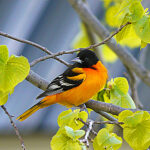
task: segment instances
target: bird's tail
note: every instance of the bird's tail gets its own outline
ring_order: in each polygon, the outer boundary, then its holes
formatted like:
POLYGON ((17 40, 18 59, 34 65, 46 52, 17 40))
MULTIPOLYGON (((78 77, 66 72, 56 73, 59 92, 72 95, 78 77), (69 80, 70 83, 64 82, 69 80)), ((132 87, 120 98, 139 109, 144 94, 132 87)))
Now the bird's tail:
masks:
POLYGON ((17 118, 17 120, 22 121, 24 121, 26 119, 38 110, 45 107, 49 106, 56 103, 56 95, 51 95, 53 96, 47 96, 38 103, 36 104, 26 111, 21 115, 17 118))

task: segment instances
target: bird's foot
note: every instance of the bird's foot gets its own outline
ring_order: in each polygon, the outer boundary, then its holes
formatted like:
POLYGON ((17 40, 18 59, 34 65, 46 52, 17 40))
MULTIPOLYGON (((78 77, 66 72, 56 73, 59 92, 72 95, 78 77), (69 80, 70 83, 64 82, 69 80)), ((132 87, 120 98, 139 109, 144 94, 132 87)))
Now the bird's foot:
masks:
POLYGON ((88 117, 89 117, 89 113, 87 109, 85 104, 82 104, 78 106, 80 108, 80 112, 83 111, 87 112, 88 113, 88 117))

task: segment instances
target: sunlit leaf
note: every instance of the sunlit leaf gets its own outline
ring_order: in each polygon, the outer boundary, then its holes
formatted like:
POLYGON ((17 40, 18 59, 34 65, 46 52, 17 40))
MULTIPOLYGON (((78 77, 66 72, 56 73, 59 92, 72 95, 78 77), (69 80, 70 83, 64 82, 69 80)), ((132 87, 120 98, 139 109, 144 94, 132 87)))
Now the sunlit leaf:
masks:
POLYGON ((110 132, 105 128, 104 128, 100 130, 97 135, 95 139, 94 140, 93 144, 94 150, 106 150, 104 149, 111 150, 116 150, 120 148, 122 144, 122 140, 120 136, 119 138, 116 134, 112 133, 108 133, 110 132))
POLYGON ((11 89, 9 93, 10 95, 13 94, 14 90, 14 89, 15 88, 11 89))
POLYGON ((76 141, 78 139, 84 135, 85 133, 85 131, 83 130, 75 130, 75 131, 71 128, 67 126, 65 126, 65 128, 67 136, 76 141))
POLYGON ((120 5, 118 4, 119 5, 114 5, 110 7, 106 10, 106 17, 105 15, 106 22, 109 26, 114 27, 119 27, 121 25, 122 21, 120 18, 120 14, 117 14, 118 10, 118 9, 120 5))
POLYGON ((127 82, 126 78, 120 77, 116 78, 115 79, 110 81, 107 83, 107 87, 110 89, 109 92, 110 93, 105 93, 104 96, 104 101, 108 103, 113 103, 111 104, 117 105, 124 108, 130 108, 135 109, 136 107, 132 99, 128 93, 129 86, 128 84, 128 80, 127 82))
POLYGON ((140 1, 133 0, 135 1, 132 1, 130 6, 129 7, 130 14, 129 15, 129 19, 130 17, 129 21, 131 22, 135 22, 142 18, 142 17, 144 14, 144 9, 140 1))
POLYGON ((90 44, 91 46, 90 40, 89 40, 87 32, 84 25, 82 23, 81 30, 74 39, 72 45, 72 46, 74 49, 88 47, 90 44))
POLYGON ((145 42, 141 40, 141 48, 145 48, 146 47, 148 43, 145 42))
POLYGON ((22 56, 18 57, 13 55, 9 57, 9 53, 7 48, 8 47, 4 45, 0 45, 0 105, 4 105, 7 101, 9 93, 11 95, 13 92, 16 85, 24 80, 28 74, 30 69, 30 66, 27 59, 26 58, 22 56))
MULTIPOLYGON (((30 66, 27 59, 25 57, 21 56, 19 57, 12 55, 9 59, 5 58, 7 59, 7 63, 5 60, 5 62, 0 64, 1 71, 0 72, 0 90, 3 91, 8 91, 14 88, 16 85, 24 80, 28 74, 30 69, 30 66)), ((1 48, 0 46, 0 50, 1 52, 1 48)), ((8 53, 8 51, 5 52, 8 53)))
POLYGON ((127 79, 123 77, 116 77, 118 78, 114 78, 114 83, 116 87, 117 85, 117 88, 125 94, 127 94, 129 89, 129 85, 127 79))
POLYGON ((148 112, 144 111, 138 111, 134 113, 128 110, 125 110, 119 114, 119 119, 117 119, 121 122, 124 122, 123 126, 122 124, 123 130, 123 136, 124 138, 131 147, 135 150, 146 150, 150 145, 150 114, 148 112))
POLYGON ((104 0, 104 7, 106 7, 107 8, 113 0, 104 0))
POLYGON ((134 28, 136 33, 141 39, 143 41, 146 43, 150 43, 150 17, 146 15, 144 15, 138 22, 134 23, 134 28))
POLYGON ((140 46, 141 44, 141 39, 137 36, 133 27, 133 25, 128 25, 129 27, 127 30, 129 31, 124 34, 124 32, 122 36, 121 33, 123 32, 122 30, 119 34, 121 35, 117 35, 120 40, 121 41, 117 41, 120 45, 125 46, 127 46, 131 48, 135 48, 140 46), (119 37, 120 36, 122 37, 119 37))
POLYGON ((102 46, 102 56, 106 62, 112 63, 116 61, 118 57, 117 56, 107 45, 103 45, 105 46, 102 46))
POLYGON ((136 107, 132 99, 129 94, 125 94, 118 90, 113 90, 110 94, 110 100, 112 104, 117 105, 124 108, 130 108, 135 109, 136 107))
MULTIPOLYGON (((66 132, 63 128, 63 131, 58 131, 56 135, 54 136, 53 137, 50 144, 51 144, 51 146, 52 150, 81 150, 82 148, 82 147, 78 140, 74 140, 68 136, 67 135, 65 132, 66 132)), ((58 130, 62 130, 61 128, 58 130)))
POLYGON ((117 33, 116 37, 117 41, 121 41, 123 39, 127 37, 130 32, 132 25, 133 24, 130 24, 126 26, 118 33, 117 33))
MULTIPOLYGON (((8 49, 6 45, 0 45, 0 67, 4 64, 6 64, 8 60, 9 56, 8 51, 8 49)), ((0 71, 1 73, 1 68, 0 71)))
POLYGON ((144 9, 142 5, 140 0, 125 0, 127 1, 123 1, 120 7, 119 12, 125 20, 124 21, 126 20, 126 22, 135 22, 139 20, 141 17, 142 19, 142 17, 144 13, 144 9))
POLYGON ((63 125, 68 126, 75 130, 76 130, 81 128, 85 125, 80 121, 77 119, 79 118, 86 122, 86 121, 88 117, 88 116, 87 112, 83 111, 80 112, 80 109, 77 109, 73 111, 70 109, 69 110, 63 111, 58 117, 58 123, 59 127, 63 126, 65 126, 63 125))
POLYGON ((4 105, 7 101, 8 99, 9 91, 6 92, 0 91, 0 105, 4 105))
POLYGON ((96 100, 104 102, 104 100, 103 96, 105 92, 105 90, 100 90, 97 94, 92 97, 93 100, 96 100))

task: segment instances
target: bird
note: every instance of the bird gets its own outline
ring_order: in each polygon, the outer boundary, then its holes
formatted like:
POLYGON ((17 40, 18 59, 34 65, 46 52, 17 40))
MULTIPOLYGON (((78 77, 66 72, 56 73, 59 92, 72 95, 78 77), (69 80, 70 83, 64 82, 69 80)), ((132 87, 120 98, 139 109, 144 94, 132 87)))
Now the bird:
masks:
POLYGON ((74 64, 70 65, 66 71, 62 74, 55 78, 48 86, 45 92, 44 92, 37 97, 37 99, 42 98, 44 98, 42 100, 26 111, 21 115, 16 120, 23 121, 33 114, 33 113, 42 108, 44 108, 57 103, 65 106, 68 108, 76 106, 83 104, 89 100, 98 92, 103 89, 107 81, 108 77, 108 73, 107 69, 98 58, 92 50, 86 49, 81 51, 77 54, 77 57, 73 60, 74 64))

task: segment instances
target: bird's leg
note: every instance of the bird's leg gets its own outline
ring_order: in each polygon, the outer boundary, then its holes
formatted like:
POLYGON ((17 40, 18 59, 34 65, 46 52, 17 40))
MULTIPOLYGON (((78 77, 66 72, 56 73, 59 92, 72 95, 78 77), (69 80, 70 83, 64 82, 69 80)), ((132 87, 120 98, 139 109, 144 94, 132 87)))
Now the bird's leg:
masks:
POLYGON ((78 106, 80 108, 80 112, 83 111, 87 112, 88 113, 88 117, 89 117, 89 113, 87 109, 85 104, 82 104, 78 106))
POLYGON ((87 111, 86 105, 84 104, 82 104, 77 107, 79 107, 81 111, 87 111))

